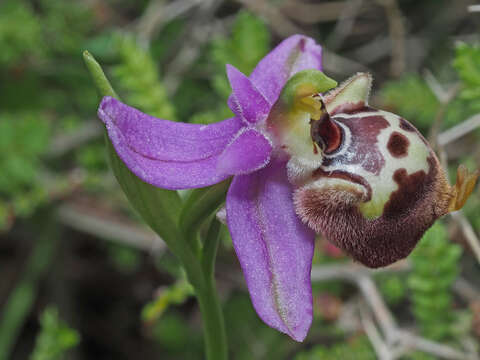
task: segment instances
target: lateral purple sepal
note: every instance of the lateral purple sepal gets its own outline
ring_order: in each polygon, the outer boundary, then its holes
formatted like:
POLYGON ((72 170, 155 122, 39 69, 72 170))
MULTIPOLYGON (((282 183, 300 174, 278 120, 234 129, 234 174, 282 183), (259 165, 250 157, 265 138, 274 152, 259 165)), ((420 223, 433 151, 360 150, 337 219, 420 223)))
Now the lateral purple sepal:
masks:
POLYGON ((262 133, 252 128, 245 128, 241 130, 218 158, 217 169, 218 174, 232 175, 245 174, 258 170, 266 166, 269 162, 272 149, 272 144, 262 133))
POLYGON ((206 187, 217 183, 227 178, 227 175, 218 175, 216 172, 216 167, 218 155, 203 159, 184 162, 167 161, 152 159, 136 152, 128 145, 124 135, 111 123, 107 125, 108 135, 118 155, 129 169, 142 180, 154 186, 166 189, 173 190, 206 187))
POLYGON ((239 118, 231 118, 211 125, 191 124, 176 122, 155 118, 125 104, 111 97, 104 97, 99 107, 98 113, 103 123, 114 125, 125 138, 125 143, 134 151, 151 159, 169 161, 189 161, 209 158, 222 152, 226 146, 243 125, 239 118))
POLYGON ((97 113, 106 126, 109 137, 117 153, 129 169, 142 180, 154 186, 172 190, 203 187, 212 185, 226 179, 228 175, 216 173, 218 157, 236 134, 242 127, 242 121, 237 118, 228 119, 222 122, 210 125, 201 125, 178 123, 155 118, 126 105, 111 97, 104 97, 97 113))
POLYGON ((233 91, 233 95, 229 100, 229 105, 232 111, 239 117, 243 118, 248 123, 254 124, 267 118, 271 105, 257 89, 246 76, 237 69, 231 65, 227 64, 226 69, 228 78, 233 91))
POLYGON ((292 198, 292 188, 287 178, 285 163, 275 162, 260 170, 251 174, 235 176, 227 195, 227 221, 235 249, 243 271, 254 307, 262 320, 270 326, 287 334, 297 341, 303 341, 312 322, 312 298, 310 274, 314 247, 314 233, 301 222, 295 213, 292 198))

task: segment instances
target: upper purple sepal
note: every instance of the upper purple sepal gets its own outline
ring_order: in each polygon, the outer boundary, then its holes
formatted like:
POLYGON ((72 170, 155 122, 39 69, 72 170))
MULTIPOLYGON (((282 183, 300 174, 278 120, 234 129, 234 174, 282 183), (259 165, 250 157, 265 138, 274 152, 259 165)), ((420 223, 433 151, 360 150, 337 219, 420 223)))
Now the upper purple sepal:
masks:
POLYGON ((260 61, 249 77, 253 85, 260 91, 270 104, 275 103, 283 87, 289 78, 299 71, 310 69, 322 70, 322 62, 321 60, 322 50, 320 45, 316 44, 314 40, 303 35, 293 35, 283 41, 265 57, 260 61))

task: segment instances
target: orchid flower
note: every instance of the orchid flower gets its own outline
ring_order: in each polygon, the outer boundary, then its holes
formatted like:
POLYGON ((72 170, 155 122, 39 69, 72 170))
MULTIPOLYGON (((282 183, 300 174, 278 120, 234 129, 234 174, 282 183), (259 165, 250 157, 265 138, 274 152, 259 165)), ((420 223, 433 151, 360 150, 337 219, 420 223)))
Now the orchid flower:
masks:
POLYGON ((472 190, 478 174, 471 174, 461 167, 456 187, 450 186, 436 156, 422 135, 406 120, 396 115, 369 107, 368 100, 372 80, 369 74, 358 73, 340 86, 321 72, 321 47, 308 37, 295 35, 283 41, 259 63, 249 77, 227 64, 227 74, 232 90, 228 103, 235 116, 221 122, 209 125, 178 123, 149 116, 111 97, 104 97, 97 114, 105 124, 111 141, 120 158, 133 173, 145 182, 160 188, 173 190, 206 187, 233 177, 226 199, 227 222, 235 250, 244 274, 253 305, 265 323, 299 341, 304 339, 312 321, 312 295, 310 275, 316 233, 321 234, 358 261, 370 267, 384 266, 407 256, 426 230, 438 217, 461 207, 472 190))

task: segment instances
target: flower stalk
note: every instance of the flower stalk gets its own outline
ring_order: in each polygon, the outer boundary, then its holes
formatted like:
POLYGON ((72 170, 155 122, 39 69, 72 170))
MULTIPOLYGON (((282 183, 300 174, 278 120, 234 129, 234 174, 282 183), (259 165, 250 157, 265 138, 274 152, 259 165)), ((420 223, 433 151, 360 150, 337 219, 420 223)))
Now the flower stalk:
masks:
MULTIPOLYGON (((214 219, 207 234, 204 249, 199 249, 196 245, 199 228, 205 221, 220 205, 224 200, 229 181, 222 183, 215 187, 195 192, 183 205, 180 197, 176 191, 167 190, 155 187, 141 180, 128 169, 120 159, 107 135, 106 138, 107 149, 111 167, 116 178, 133 207, 137 210, 146 222, 166 243, 172 252, 178 257, 186 272, 188 280, 194 288, 203 319, 206 359, 211 360, 226 360, 228 352, 223 315, 217 293, 214 275, 214 266, 219 239, 219 223, 214 219)), ((107 79, 101 67, 89 52, 85 51, 83 55, 86 65, 99 92, 103 96, 110 96, 119 100, 119 97, 107 79)))

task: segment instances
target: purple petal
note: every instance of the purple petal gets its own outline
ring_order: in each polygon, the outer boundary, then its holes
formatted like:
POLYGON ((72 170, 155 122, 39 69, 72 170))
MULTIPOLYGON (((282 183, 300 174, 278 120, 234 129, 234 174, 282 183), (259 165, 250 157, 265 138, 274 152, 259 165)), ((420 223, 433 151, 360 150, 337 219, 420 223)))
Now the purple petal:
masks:
POLYGON ((107 123, 107 129, 109 137, 118 155, 130 170, 142 180, 150 184, 161 188, 173 190, 204 187, 209 186, 224 180, 229 176, 226 175, 220 175, 216 173, 216 168, 218 160, 218 155, 203 159, 184 162, 158 160, 150 158, 138 153, 129 146, 125 137, 112 123, 107 123))
POLYGON ((227 145, 242 126, 241 120, 237 118, 232 118, 215 124, 207 125, 180 123, 156 118, 143 113, 111 97, 104 97, 99 107, 98 113, 103 122, 108 125, 115 126, 119 132, 123 134, 126 145, 136 152, 152 159, 168 161, 189 161, 203 159, 222 152, 227 145))
POLYGON ((316 44, 314 40, 308 37, 301 35, 293 35, 283 41, 265 57, 259 63, 253 71, 249 78, 256 87, 272 105, 276 101, 283 87, 288 79, 297 72, 307 69, 313 69, 322 70, 321 56, 322 52, 320 46, 316 44))
POLYGON ((227 220, 235 249, 243 271, 254 307, 261 318, 270 326, 291 336, 294 340, 303 341, 312 322, 312 297, 310 276, 314 246, 314 233, 301 222, 295 213, 292 198, 292 188, 287 178, 285 163, 273 163, 267 167, 252 174, 235 176, 227 196, 227 220))
POLYGON ((228 78, 233 91, 233 95, 229 100, 229 105, 231 106, 231 110, 238 116, 244 119, 249 123, 255 123, 265 119, 268 116, 271 106, 261 93, 256 88, 251 82, 250 79, 233 66, 227 64, 226 67, 228 78))
POLYGON ((197 125, 172 122, 151 117, 110 97, 105 97, 99 108, 99 116, 106 125, 109 137, 117 153, 129 169, 142 180, 148 183, 162 188, 175 190, 180 189, 204 187, 220 182, 229 176, 216 173, 218 157, 242 126, 242 121, 237 118, 228 119, 220 123, 209 125, 197 125))
POLYGON ((252 128, 245 128, 245 130, 238 133, 234 139, 228 146, 223 153, 219 156, 217 166, 217 173, 220 174, 230 175, 245 174, 255 171, 264 167, 267 165, 270 159, 270 154, 272 150, 272 144, 262 133, 252 128))

